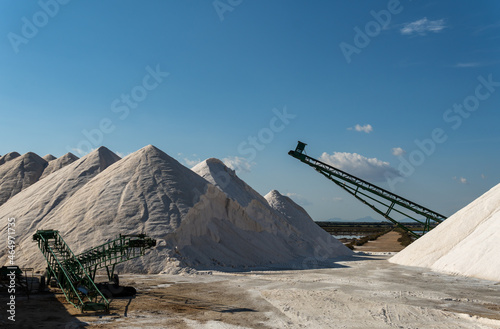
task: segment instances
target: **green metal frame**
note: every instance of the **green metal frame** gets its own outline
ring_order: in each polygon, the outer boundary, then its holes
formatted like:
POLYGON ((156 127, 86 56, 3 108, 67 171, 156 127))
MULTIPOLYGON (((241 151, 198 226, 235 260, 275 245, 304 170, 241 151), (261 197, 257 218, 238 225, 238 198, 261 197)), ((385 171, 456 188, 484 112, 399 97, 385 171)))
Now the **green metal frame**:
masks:
POLYGON ((76 256, 76 258, 90 274, 91 278, 95 279, 96 271, 102 268, 106 268, 108 279, 112 280, 115 268, 117 264, 145 255, 146 250, 155 246, 157 241, 143 234, 135 235, 122 235, 120 234, 118 238, 88 250, 76 256))
POLYGON ((295 150, 291 150, 288 154, 313 168, 324 176, 332 181, 364 204, 368 206, 381 215, 416 238, 421 236, 446 219, 446 217, 429 209, 361 179, 306 155, 304 151, 306 144, 299 141, 295 150), (417 233, 389 215, 394 211, 423 225, 423 231, 421 235, 417 233), (403 207, 403 210, 396 209, 395 206, 403 207), (418 216, 423 216, 424 219, 417 219, 418 216), (407 213, 410 211, 411 215, 407 213), (381 206, 386 208, 380 208, 381 206))
POLYGON ((38 230, 32 239, 38 242, 38 247, 42 252, 48 264, 48 283, 53 276, 69 303, 82 311, 89 310, 100 310, 109 311, 109 302, 96 286, 94 281, 97 270, 105 267, 110 281, 112 278, 116 264, 145 255, 146 250, 156 245, 156 240, 150 238, 143 234, 135 235, 121 235, 117 238, 75 256, 57 230, 38 230))
POLYGON ((65 296, 67 301, 83 312, 87 310, 96 311, 109 311, 109 302, 96 286, 94 282, 60 235, 58 231, 52 230, 39 230, 33 235, 33 240, 37 241, 39 249, 41 250, 48 264, 48 282, 50 282, 51 276, 55 278, 59 287, 65 296))

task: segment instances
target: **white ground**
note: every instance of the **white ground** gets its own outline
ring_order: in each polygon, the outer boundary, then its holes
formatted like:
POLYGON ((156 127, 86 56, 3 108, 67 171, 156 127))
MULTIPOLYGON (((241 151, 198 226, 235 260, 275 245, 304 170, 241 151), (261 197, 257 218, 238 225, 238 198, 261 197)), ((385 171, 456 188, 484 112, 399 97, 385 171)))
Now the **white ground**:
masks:
POLYGON ((133 284, 141 293, 133 300, 113 300, 112 315, 99 318, 86 316, 78 319, 97 328, 315 328, 486 328, 500 328, 500 285, 496 282, 436 273, 423 268, 409 267, 388 263, 389 254, 383 255, 356 256, 353 260, 338 262, 338 268, 291 271, 225 273, 214 273, 206 275, 123 275, 121 281, 125 284, 133 284))

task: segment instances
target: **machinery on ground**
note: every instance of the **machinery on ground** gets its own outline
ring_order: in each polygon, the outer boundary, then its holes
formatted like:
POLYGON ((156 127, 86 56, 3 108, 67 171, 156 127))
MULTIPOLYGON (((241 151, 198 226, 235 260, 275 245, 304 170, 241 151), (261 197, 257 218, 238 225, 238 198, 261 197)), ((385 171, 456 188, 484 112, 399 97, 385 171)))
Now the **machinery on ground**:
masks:
POLYGON ((75 256, 57 230, 37 230, 32 239, 37 242, 47 262, 48 283, 53 277, 65 296, 67 301, 82 311, 109 311, 109 301, 99 289, 94 281, 96 272, 100 268, 106 268, 110 281, 113 276, 115 265, 137 257, 143 256, 148 249, 156 245, 156 240, 150 238, 143 234, 139 235, 121 235, 116 239, 94 248, 89 249, 81 254, 75 256))
POLYGON ((306 144, 299 141, 295 150, 290 150, 288 154, 306 164, 310 166, 342 188, 357 199, 394 224, 407 232, 415 238, 418 238, 446 219, 446 217, 429 209, 361 179, 311 157, 307 156, 304 151, 306 144), (403 215, 405 220, 410 219, 422 225, 422 230, 418 232, 407 227, 403 221, 394 219, 390 214, 393 212, 403 215))

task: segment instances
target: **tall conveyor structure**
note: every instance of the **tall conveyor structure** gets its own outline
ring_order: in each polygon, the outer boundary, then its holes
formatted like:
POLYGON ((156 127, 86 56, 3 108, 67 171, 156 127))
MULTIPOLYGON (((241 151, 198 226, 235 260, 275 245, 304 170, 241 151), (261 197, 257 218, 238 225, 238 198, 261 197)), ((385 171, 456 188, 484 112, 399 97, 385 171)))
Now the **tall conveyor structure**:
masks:
POLYGON ((304 149, 307 144, 299 141, 295 150, 290 150, 288 154, 310 166, 323 175, 345 190, 354 197, 397 226, 401 228, 416 238, 421 236, 446 219, 446 217, 438 213, 377 186, 366 181, 309 156, 305 154, 304 149), (402 222, 395 219, 391 215, 392 211, 405 217, 421 224, 423 228, 422 232, 417 233, 402 222))
POLYGON ((109 311, 109 301, 98 288, 94 282, 96 270, 106 267, 109 279, 111 278, 116 264, 144 255, 146 250, 156 245, 156 241, 144 235, 121 235, 116 239, 94 248, 90 249, 79 255, 74 255, 57 230, 37 230, 32 239, 36 241, 47 262, 48 282, 53 276, 65 296, 67 301, 83 312, 87 310, 92 311, 109 311))

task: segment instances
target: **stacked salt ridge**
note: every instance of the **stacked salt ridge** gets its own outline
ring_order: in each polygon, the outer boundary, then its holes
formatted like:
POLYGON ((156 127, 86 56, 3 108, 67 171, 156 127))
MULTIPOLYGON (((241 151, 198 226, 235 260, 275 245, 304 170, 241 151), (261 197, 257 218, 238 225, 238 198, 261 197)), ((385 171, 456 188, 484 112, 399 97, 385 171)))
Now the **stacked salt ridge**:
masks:
MULTIPOLYGON (((32 239, 33 233, 38 229, 58 229, 75 254, 110 240, 121 234, 145 233, 158 240, 157 246, 145 256, 122 264, 119 270, 125 272, 160 273, 176 273, 193 269, 242 269, 264 267, 302 268, 320 263, 330 264, 333 258, 353 253, 317 226, 303 210, 289 199, 272 192, 268 199, 271 205, 218 160, 209 159, 193 168, 199 175, 155 147, 150 145, 122 159, 104 147, 99 148, 86 156, 62 167, 54 165, 54 171, 16 194, 0 207, 0 218, 16 217, 16 265, 33 267, 39 271, 45 268, 45 260, 32 239)), ((5 250, 0 250, 0 264, 8 262, 5 250)), ((6 230, 6 222, 2 222, 0 230, 6 230)))
POLYGON ((69 153, 58 159, 49 154, 41 158, 36 153, 29 152, 21 156, 18 152, 12 152, 0 157, 0 206, 16 194, 52 173, 73 162, 79 158, 74 155, 69 153))
POLYGON ((431 231, 394 256, 388 261, 404 265, 426 267, 436 271, 474 277, 496 281, 500 281, 500 183, 450 217, 431 231))

